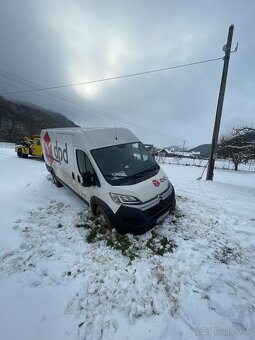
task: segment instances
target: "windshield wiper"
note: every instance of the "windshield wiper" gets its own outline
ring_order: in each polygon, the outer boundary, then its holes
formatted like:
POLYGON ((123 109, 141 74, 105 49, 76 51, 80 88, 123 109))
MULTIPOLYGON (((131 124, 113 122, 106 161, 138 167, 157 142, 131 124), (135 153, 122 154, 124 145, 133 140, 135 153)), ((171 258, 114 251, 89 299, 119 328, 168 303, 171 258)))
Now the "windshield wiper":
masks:
POLYGON ((149 171, 158 170, 159 169, 159 165, 157 163, 155 164, 149 168, 145 170, 146 172, 149 171))
POLYGON ((143 176, 150 172, 156 170, 160 169, 159 168, 157 164, 154 164, 154 165, 147 169, 143 170, 143 171, 136 174, 134 174, 127 177, 130 178, 138 178, 145 177, 143 176))

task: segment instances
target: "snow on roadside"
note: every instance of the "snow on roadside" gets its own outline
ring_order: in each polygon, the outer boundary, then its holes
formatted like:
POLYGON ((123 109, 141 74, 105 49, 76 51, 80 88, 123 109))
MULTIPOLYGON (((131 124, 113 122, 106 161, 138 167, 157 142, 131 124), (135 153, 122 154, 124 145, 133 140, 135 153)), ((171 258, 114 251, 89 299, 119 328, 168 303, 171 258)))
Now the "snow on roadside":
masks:
MULTIPOLYGON (((58 202, 52 202, 48 207, 36 209, 29 212, 29 217, 24 221, 17 221, 15 228, 24 237, 24 241, 16 251, 4 253, 1 259, 1 272, 5 278, 20 273, 19 281, 32 287, 49 286, 70 284, 78 287, 73 293, 73 297, 67 306, 66 313, 74 314, 77 318, 77 330, 80 323, 80 331, 86 339, 93 339, 100 338, 103 331, 105 336, 111 336, 118 330, 118 320, 112 317, 113 310, 118 310, 127 317, 128 323, 133 324, 136 318, 144 316, 159 315, 167 310, 170 315, 174 316, 178 307, 178 296, 180 288, 180 273, 176 265, 159 256, 154 256, 149 248, 141 252, 142 259, 130 264, 129 259, 122 256, 119 252, 108 247, 102 242, 89 245, 84 241, 88 231, 83 228, 75 228, 76 224, 86 221, 87 212, 74 210, 68 205, 58 202)), ((140 245, 145 243, 149 235, 132 240, 140 245)))
MULTIPOLYGON (((241 339, 253 339, 255 328, 255 272, 254 253, 255 247, 254 192, 249 188, 238 188, 226 183, 222 192, 222 183, 209 183, 194 180, 197 176, 196 172, 181 166, 164 166, 177 190, 177 210, 151 233, 136 237, 129 235, 128 240, 137 251, 137 257, 132 260, 107 244, 104 240, 95 240, 88 244, 87 239, 90 229, 85 226, 93 224, 90 213, 76 198, 72 198, 65 188, 57 189, 47 179, 47 174, 41 162, 8 158, 4 158, 6 167, 11 164, 27 169, 32 166, 35 178, 23 173, 22 185, 13 188, 9 199, 24 196, 28 207, 22 215, 18 208, 14 215, 4 217, 12 221, 12 226, 21 241, 17 247, 2 247, 0 266, 0 300, 6 302, 0 306, 2 318, 0 322, 0 337, 8 340, 17 339, 17 335, 27 339, 165 339, 199 339, 215 335, 216 331, 229 329, 241 339), (153 235, 159 242, 164 236, 176 246, 161 256, 147 245, 153 235), (28 304, 27 308, 17 307, 17 299, 5 296, 20 291, 19 299, 28 304), (240 206, 238 212, 233 210, 232 204, 240 206), (231 205, 227 203, 233 195, 234 200, 231 205), (44 300, 48 296, 48 310, 44 300), (12 315, 11 321, 3 314, 12 315), (25 184, 30 177, 30 186, 25 184), (20 327, 13 329, 13 323, 20 327)), ((216 339, 226 339, 220 333, 216 339)), ((11 170, 6 177, 14 175, 11 170)))

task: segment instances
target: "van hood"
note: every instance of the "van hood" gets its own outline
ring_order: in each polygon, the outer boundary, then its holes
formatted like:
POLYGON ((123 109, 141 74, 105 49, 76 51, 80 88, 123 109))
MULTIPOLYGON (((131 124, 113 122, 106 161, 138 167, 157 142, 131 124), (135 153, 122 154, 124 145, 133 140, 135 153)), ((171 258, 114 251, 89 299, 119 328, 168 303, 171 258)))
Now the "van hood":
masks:
POLYGON ((135 196, 137 198, 143 203, 144 203, 156 197, 160 194, 167 190, 169 187, 169 182, 168 178, 162 169, 160 168, 159 172, 154 176, 141 182, 130 185, 120 186, 111 186, 111 193, 115 193, 115 194, 135 196))

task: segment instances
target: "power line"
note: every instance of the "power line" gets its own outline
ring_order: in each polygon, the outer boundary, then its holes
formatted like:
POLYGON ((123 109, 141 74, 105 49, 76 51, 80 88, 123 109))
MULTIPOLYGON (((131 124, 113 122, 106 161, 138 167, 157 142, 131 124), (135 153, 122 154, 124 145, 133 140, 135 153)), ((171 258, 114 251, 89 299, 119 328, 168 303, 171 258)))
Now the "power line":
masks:
POLYGON ((155 73, 169 70, 181 68, 211 62, 220 60, 224 59, 222 57, 218 57, 218 58, 209 59, 205 60, 188 63, 179 65, 156 69, 140 72, 123 75, 104 78, 88 81, 62 85, 46 87, 41 87, 36 89, 30 90, 25 90, 13 92, 9 92, 2 94, 5 95, 9 95, 28 92, 35 92, 49 90, 64 88, 78 86, 96 83, 114 80, 138 76, 155 73))
MULTIPOLYGON (((63 100, 72 104, 77 104, 78 106, 88 110, 92 110, 96 111, 98 109, 89 104, 85 104, 77 100, 57 92, 49 90, 44 91, 46 94, 54 97, 63 101, 63 100)), ((10 80, 29 87, 35 89, 36 89, 43 86, 25 79, 8 72, 4 71, 0 69, 0 77, 2 77, 6 78, 10 80)), ((109 115, 111 115, 110 113, 103 115, 107 118, 110 119, 109 115)), ((114 118, 112 118, 113 121, 117 120, 114 118)), ((38 95, 38 92, 34 94, 38 95)), ((99 115, 102 116, 102 114, 99 115)))
MULTIPOLYGON (((63 100, 69 103, 77 106, 80 108, 85 109, 89 111, 93 111, 94 114, 98 114, 101 118, 103 115, 105 119, 106 118, 113 121, 119 120, 116 116, 114 117, 114 115, 108 112, 99 109, 93 106, 86 103, 86 104, 83 103, 77 100, 70 97, 54 91, 48 90, 47 89, 46 94, 47 94, 63 101, 63 100)), ((28 86, 33 88, 37 88, 37 87, 42 85, 37 85, 39 84, 24 79, 11 73, 0 70, 0 77, 2 76, 6 78, 6 77, 10 77, 8 79, 21 83, 20 80, 23 82, 23 85, 28 86)), ((37 95, 39 94, 37 93, 33 93, 37 95)))
MULTIPOLYGON (((113 114, 103 110, 101 110, 91 105, 83 103, 75 99, 52 90, 46 90, 45 93, 51 96, 60 100, 76 106, 85 111, 91 111, 91 113, 115 122, 118 121, 125 125, 130 126, 155 134, 178 140, 182 140, 183 139, 173 136, 167 134, 153 130, 137 124, 132 123, 127 120, 120 119, 119 117, 113 114)), ((24 86, 31 87, 29 88, 35 89, 42 86, 37 83, 32 82, 4 70, 0 69, 0 76, 12 81, 16 82, 24 86)), ((37 92, 33 94, 39 95, 37 92)))
MULTIPOLYGON (((2 70, 0 70, 0 77, 5 78, 7 81, 14 82, 23 86, 29 87, 32 88, 36 88, 30 84, 25 82, 24 79, 17 77, 9 73, 2 70), (13 76, 10 76, 11 75, 13 76)), ((17 88, 21 90, 25 89, 24 88, 24 87, 17 86, 8 82, 1 81, 1 83, 5 84, 5 85, 17 88)), ((33 93, 33 94, 43 98, 45 98, 43 95, 46 93, 33 93)), ((46 94, 48 94, 47 92, 46 94)))

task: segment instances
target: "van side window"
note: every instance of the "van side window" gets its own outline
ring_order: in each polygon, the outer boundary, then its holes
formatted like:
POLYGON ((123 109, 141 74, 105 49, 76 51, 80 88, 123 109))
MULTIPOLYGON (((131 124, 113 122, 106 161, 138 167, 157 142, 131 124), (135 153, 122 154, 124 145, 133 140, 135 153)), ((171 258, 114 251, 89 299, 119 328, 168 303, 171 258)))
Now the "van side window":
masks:
POLYGON ((91 163, 86 154, 81 150, 76 150, 77 161, 78 167, 80 174, 82 174, 86 172, 90 172, 92 175, 96 173, 95 172, 91 163))
POLYGON ((81 175, 87 172, 90 172, 91 175, 94 176, 95 182, 96 185, 100 186, 100 184, 98 178, 92 165, 87 155, 81 150, 78 150, 77 148, 76 153, 77 163, 79 171, 81 175))
POLYGON ((76 150, 77 163, 80 174, 85 173, 86 171, 85 154, 84 152, 80 150, 76 150))
POLYGON ((86 156, 88 155, 85 155, 86 165, 86 170, 92 174, 93 176, 95 173, 94 169, 88 157, 86 156))

